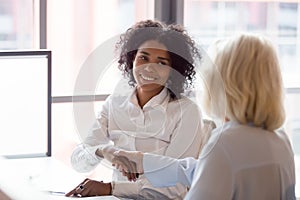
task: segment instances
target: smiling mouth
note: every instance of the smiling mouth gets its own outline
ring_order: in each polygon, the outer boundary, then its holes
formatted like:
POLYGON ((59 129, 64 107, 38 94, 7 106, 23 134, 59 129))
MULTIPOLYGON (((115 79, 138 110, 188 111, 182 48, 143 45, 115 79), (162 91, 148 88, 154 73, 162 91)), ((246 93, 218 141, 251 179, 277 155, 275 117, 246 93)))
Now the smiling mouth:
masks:
POLYGON ((154 81, 158 79, 159 78, 143 75, 145 74, 139 74, 139 75, 143 80, 150 81, 154 81))

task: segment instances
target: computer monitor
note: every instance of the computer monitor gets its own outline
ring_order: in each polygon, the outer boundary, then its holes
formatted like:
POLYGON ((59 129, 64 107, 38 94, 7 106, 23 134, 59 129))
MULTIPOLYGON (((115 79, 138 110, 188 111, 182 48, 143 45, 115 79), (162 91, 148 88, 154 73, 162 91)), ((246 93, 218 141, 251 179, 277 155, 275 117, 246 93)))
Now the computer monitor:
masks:
POLYGON ((45 50, 33 50, 31 51, 0 51, 0 90, 1 94, 0 103, 0 155, 9 158, 47 156, 51 156, 51 51, 45 50))

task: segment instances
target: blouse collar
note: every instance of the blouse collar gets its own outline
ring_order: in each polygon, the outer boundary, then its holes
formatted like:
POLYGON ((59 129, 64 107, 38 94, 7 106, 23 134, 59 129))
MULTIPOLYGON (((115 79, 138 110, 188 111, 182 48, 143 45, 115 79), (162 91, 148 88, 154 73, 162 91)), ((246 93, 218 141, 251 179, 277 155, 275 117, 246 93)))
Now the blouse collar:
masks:
MULTIPOLYGON (((166 107, 170 99, 170 95, 166 87, 164 87, 162 91, 158 94, 150 99, 144 106, 143 109, 150 107, 162 106, 163 108, 167 108, 166 107)), ((139 106, 138 102, 136 88, 132 93, 129 100, 132 103, 137 106, 139 106)))

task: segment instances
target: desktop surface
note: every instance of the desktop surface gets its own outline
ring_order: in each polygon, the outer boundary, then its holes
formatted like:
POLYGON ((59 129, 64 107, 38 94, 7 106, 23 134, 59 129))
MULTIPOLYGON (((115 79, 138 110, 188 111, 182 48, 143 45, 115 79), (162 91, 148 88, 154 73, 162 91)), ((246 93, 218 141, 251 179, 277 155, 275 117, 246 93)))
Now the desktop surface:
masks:
MULTIPOLYGON (((60 193, 61 192, 65 193, 73 189, 80 182, 85 179, 85 176, 73 170, 54 158, 50 157, 41 157, 39 158, 8 159, 0 159, 0 164, 1 168, 0 173, 0 189, 8 195, 13 194, 16 200, 29 200, 42 199, 51 200, 74 199, 74 198, 61 195, 46 194, 40 191, 52 191, 60 193)), ((99 196, 95 197, 85 197, 84 199, 96 200, 99 199, 115 200, 120 198, 112 196, 99 196)), ((300 199, 300 174, 296 173, 296 195, 297 199, 300 199)), ((300 172, 300 157, 295 156, 295 167, 297 172, 300 172)))
MULTIPOLYGON (((112 196, 97 196, 95 197, 82 197, 79 199, 93 200, 119 200, 119 198, 112 196)), ((74 197, 76 198, 62 196, 50 195, 48 195, 49 200, 68 200, 77 199, 79 198, 74 197)))
MULTIPOLYGON (((66 193, 73 189, 77 185, 86 178, 86 177, 70 168, 54 158, 50 157, 41 157, 37 158, 8 159, 0 159, 1 170, 0 173, 0 189, 6 194, 13 199, 20 200, 33 200, 37 199, 39 200, 43 199, 48 200, 75 199, 71 197, 66 197, 61 193, 66 193), (50 194, 49 191, 52 191, 56 193, 50 194)), ((112 196, 98 196, 96 197, 86 197, 82 199, 93 199, 95 200, 100 199, 115 200, 120 198, 112 196)))

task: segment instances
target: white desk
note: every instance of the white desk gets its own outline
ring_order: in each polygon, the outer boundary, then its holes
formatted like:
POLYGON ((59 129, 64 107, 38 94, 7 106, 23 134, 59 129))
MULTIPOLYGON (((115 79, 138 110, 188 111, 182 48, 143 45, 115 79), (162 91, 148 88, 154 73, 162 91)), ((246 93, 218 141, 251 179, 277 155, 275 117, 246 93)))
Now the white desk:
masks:
MULTIPOLYGON (((30 158, 20 159, 0 160, 0 189, 10 192, 14 193, 18 198, 14 198, 17 200, 33 200, 37 199, 39 200, 43 199, 44 200, 53 200, 74 199, 69 197, 51 195, 43 196, 44 194, 37 192, 46 190, 66 192, 70 191, 72 189, 83 180, 85 177, 66 166, 61 162, 49 157, 44 158, 30 158)), ((297 199, 300 199, 300 173, 296 173, 296 193, 297 199)), ((96 200, 97 199, 102 200, 100 199, 115 200, 119 198, 111 196, 104 196, 102 197, 89 197, 84 199, 96 200)), ((300 172, 300 157, 295 157, 296 169, 297 172, 300 172)))
MULTIPOLYGON (((55 195, 47 195, 39 191, 52 191, 67 192, 74 188, 78 184, 83 181, 85 177, 79 173, 76 172, 59 161, 53 158, 49 157, 43 157, 41 158, 33 158, 15 159, 1 160, 0 164, 1 168, 0 175, 0 188, 10 196, 13 195, 15 199, 19 200, 19 199, 23 200, 48 199, 52 200, 61 199, 74 199, 66 197, 55 195)), ((101 197, 89 197, 83 199, 119 199, 112 196, 103 196, 101 197)))

